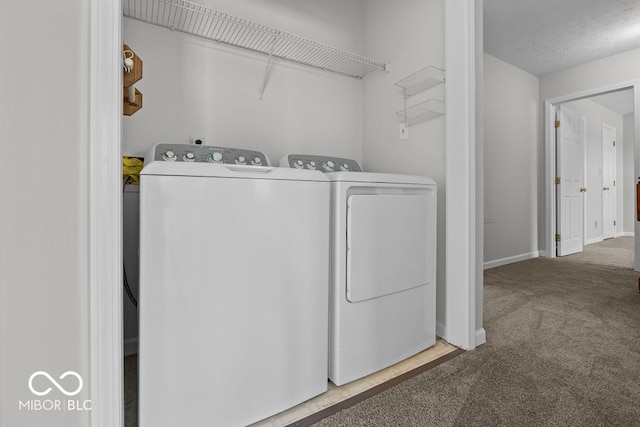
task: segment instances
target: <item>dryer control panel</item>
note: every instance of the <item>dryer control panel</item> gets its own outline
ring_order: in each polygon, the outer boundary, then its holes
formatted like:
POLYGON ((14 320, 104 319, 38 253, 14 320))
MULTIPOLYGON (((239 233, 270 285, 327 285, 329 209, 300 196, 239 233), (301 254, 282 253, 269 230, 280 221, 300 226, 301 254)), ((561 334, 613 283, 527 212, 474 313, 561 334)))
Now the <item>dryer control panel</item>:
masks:
POLYGON ((184 144, 158 144, 151 148, 145 157, 145 164, 155 161, 178 162, 214 163, 223 164, 231 164, 261 166, 269 166, 269 162, 265 154, 259 151, 226 147, 208 146, 200 146, 184 144))
POLYGON ((336 157, 298 154, 290 154, 280 159, 279 165, 282 167, 301 169, 318 170, 326 173, 329 172, 340 172, 344 171, 355 172, 361 172, 363 171, 356 160, 336 157))

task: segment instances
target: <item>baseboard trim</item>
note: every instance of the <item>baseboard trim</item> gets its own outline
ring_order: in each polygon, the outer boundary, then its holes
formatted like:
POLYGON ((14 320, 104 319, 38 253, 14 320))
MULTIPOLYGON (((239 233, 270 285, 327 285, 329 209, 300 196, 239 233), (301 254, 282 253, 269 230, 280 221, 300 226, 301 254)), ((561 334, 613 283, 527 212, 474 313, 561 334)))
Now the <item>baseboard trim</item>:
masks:
POLYGON ((486 332, 484 328, 481 328, 476 330, 476 336, 475 343, 476 347, 477 347, 486 343, 486 332))
MULTIPOLYGON (((601 242, 605 240, 602 236, 601 236, 591 239, 585 240, 585 245, 588 245, 601 242)), ((632 232, 619 232, 618 234, 617 232, 613 238, 624 237, 634 237, 636 233, 632 232)))
POLYGON ((131 338, 124 340, 123 345, 123 350, 124 356, 128 356, 139 353, 138 352, 138 339, 138 337, 131 338))
POLYGON ((540 255, 540 251, 535 251, 528 253, 514 256, 487 262, 484 263, 484 270, 485 270, 513 263, 527 260, 539 257, 540 255))
MULTIPOLYGON (((475 347, 479 346, 486 343, 486 332, 484 328, 478 328, 475 333, 475 347)), ((446 340, 446 326, 439 322, 436 322, 436 336, 446 340)))
POLYGON ((603 241, 604 240, 602 236, 594 238, 585 240, 585 245, 588 245, 598 243, 603 241))
POLYGON ((436 322, 436 336, 441 338, 445 339, 446 335, 446 329, 445 325, 439 322, 436 322))

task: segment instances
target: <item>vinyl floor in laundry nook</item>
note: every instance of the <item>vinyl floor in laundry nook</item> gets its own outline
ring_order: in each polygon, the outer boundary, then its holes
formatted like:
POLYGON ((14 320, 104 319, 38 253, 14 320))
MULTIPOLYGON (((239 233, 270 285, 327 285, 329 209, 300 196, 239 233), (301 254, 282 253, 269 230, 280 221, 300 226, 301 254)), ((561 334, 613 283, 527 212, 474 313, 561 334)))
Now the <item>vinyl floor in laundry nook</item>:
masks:
MULTIPOLYGON (((394 365, 363 378, 341 386, 336 386, 329 382, 328 391, 285 411, 251 425, 251 427, 281 427, 304 419, 369 391, 381 385, 394 380, 402 376, 452 353, 460 349, 438 338, 435 345, 424 351, 414 356, 404 360, 394 365)), ((125 427, 137 427, 137 355, 131 355, 124 358, 124 366, 125 376, 124 380, 125 422, 125 427)))

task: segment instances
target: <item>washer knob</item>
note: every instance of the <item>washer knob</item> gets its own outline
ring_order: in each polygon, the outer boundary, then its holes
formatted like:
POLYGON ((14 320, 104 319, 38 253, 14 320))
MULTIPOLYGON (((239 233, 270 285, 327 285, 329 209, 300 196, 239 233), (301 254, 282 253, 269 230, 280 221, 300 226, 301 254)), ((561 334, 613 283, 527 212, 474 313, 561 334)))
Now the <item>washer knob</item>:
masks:
POLYGON ((307 164, 307 168, 310 169, 314 170, 316 169, 316 165, 315 161, 309 161, 307 164))
POLYGON ((219 152, 215 152, 209 156, 209 162, 213 162, 212 161, 216 163, 222 162, 223 158, 222 154, 219 152))
POLYGON ((236 164, 242 164, 242 165, 246 164, 246 160, 245 157, 240 155, 241 156, 237 156, 236 160, 236 164))
POLYGON ((163 159, 166 161, 175 161, 176 159, 175 153, 171 150, 167 150, 163 155, 163 159))
POLYGON ((193 152, 188 152, 183 156, 183 160, 186 162, 194 162, 195 160, 195 156, 193 152))
POLYGON ((343 171, 348 171, 349 169, 349 168, 348 164, 344 163, 340 165, 340 169, 343 171))
POLYGON ((258 166, 262 165, 262 161, 260 157, 255 157, 252 162, 253 165, 257 165, 258 166))
POLYGON ((323 169, 324 169, 329 172, 332 172, 335 166, 334 162, 330 160, 324 163, 323 164, 323 169))
POLYGON ((304 164, 302 160, 296 160, 293 165, 295 166, 293 167, 300 169, 304 167, 304 164))

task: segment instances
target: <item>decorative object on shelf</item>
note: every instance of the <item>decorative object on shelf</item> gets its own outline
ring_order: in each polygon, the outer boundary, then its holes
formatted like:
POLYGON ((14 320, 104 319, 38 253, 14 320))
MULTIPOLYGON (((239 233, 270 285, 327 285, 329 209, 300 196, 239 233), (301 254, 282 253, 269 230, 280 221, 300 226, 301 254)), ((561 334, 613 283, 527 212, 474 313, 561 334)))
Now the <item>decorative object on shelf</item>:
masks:
POLYGON ((405 127, 438 117, 445 114, 445 105, 443 101, 435 99, 429 99, 411 106, 407 106, 407 100, 411 97, 417 94, 428 90, 445 82, 445 70, 432 66, 428 66, 402 79, 394 84, 402 89, 404 100, 404 109, 396 113, 400 121, 405 127))
POLYGON ((142 108, 142 93, 134 87, 134 84, 142 78, 142 72, 143 70, 142 61, 129 46, 125 44, 123 47, 123 114, 129 116, 133 114, 137 111, 142 108))
POLYGON ((123 67, 125 71, 125 72, 130 73, 132 70, 134 66, 134 61, 133 59, 135 55, 134 54, 131 50, 127 49, 126 48, 123 52, 123 67))
POLYGON ((123 0, 123 16, 228 45, 245 49, 268 56, 269 60, 263 81, 260 95, 262 96, 269 76, 273 58, 285 60, 357 78, 362 78, 375 70, 386 70, 387 64, 324 44, 208 8, 198 4, 183 0, 123 0))

